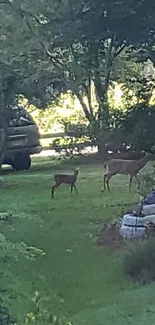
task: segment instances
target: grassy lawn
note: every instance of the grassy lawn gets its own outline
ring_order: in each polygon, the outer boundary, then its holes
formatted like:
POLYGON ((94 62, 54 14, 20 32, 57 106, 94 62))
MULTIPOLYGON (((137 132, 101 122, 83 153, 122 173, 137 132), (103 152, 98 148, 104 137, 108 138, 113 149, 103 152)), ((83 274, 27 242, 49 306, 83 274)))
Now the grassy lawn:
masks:
POLYGON ((128 180, 126 176, 117 176, 112 179, 111 184, 112 194, 100 193, 101 183, 101 178, 104 168, 100 165, 82 165, 77 185, 80 195, 70 194, 68 187, 63 186, 57 190, 55 200, 50 200, 50 189, 52 172, 70 170, 71 166, 57 164, 50 160, 34 160, 31 170, 26 172, 5 172, 4 178, 7 186, 0 190, 1 196, 0 211, 12 211, 14 215, 11 222, 1 222, 1 230, 8 239, 14 242, 23 241, 28 244, 43 249, 46 255, 37 261, 28 261, 22 258, 19 263, 7 262, 1 267, 6 271, 3 281, 3 287, 10 291, 5 293, 10 312, 14 316, 19 315, 19 325, 24 325, 23 320, 26 314, 33 310, 33 303, 31 299, 34 295, 35 291, 39 291, 42 298, 42 306, 53 314, 71 321, 75 325, 111 325, 116 324, 120 325, 135 324, 154 324, 155 308, 154 304, 155 294, 155 285, 140 286, 125 277, 121 265, 122 252, 112 252, 108 248, 96 246, 96 236, 103 223, 122 213, 122 207, 110 207, 111 204, 122 204, 128 202, 132 204, 138 198, 134 185, 131 194, 128 193, 128 180))

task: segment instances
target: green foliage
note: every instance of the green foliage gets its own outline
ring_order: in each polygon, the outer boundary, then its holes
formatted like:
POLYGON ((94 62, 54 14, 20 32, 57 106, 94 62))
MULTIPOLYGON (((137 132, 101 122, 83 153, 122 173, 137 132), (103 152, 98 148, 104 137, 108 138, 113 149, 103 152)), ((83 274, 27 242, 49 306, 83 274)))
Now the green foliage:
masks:
MULTIPOLYGON (((91 125, 95 138, 102 142, 111 141, 112 131, 108 90, 113 81, 118 81, 128 85, 134 89, 142 67, 144 54, 148 49, 153 52, 152 42, 154 35, 154 14, 153 5, 147 6, 145 1, 133 1, 131 6, 125 1, 104 1, 104 6, 102 1, 95 2, 91 0, 86 4, 73 1, 71 6, 68 1, 63 0, 63 5, 55 1, 40 1, 25 1, 21 3, 17 1, 7 1, 2 4, 1 16, 4 35, 1 42, 2 62, 2 73, 7 91, 7 99, 12 100, 15 95, 23 94, 31 103, 40 108, 45 108, 49 104, 58 103, 61 94, 68 91, 79 100, 85 116, 91 125), (9 28, 14 25, 18 28, 9 28), (95 88, 92 92, 92 83, 95 88), (95 106, 94 97, 97 103, 95 106)), ((47 114, 40 116, 42 128, 46 130, 53 125, 54 118, 50 117, 46 124, 47 114)))
POLYGON ((26 325, 32 325, 30 324, 40 325, 44 324, 45 325, 72 325, 72 323, 71 322, 67 322, 62 320, 56 316, 51 314, 45 310, 44 309, 42 306, 42 298, 38 291, 36 291, 34 296, 32 299, 32 300, 34 304, 34 310, 26 315, 25 324, 26 325))
POLYGON ((146 240, 142 241, 137 241, 127 247, 128 251, 125 256, 123 261, 125 273, 134 279, 140 282, 144 283, 149 282, 153 280, 155 280, 155 252, 154 248, 155 244, 155 237, 151 237, 146 240))
POLYGON ((37 247, 30 246, 22 242, 18 244, 17 243, 13 243, 6 239, 4 235, 1 232, 0 235, 0 258, 2 262, 7 262, 11 260, 15 261, 15 262, 19 261, 21 257, 23 257, 27 259, 36 260, 37 258, 42 256, 45 255, 43 251, 40 249, 35 248, 37 247))
POLYGON ((49 107, 44 110, 40 110, 36 109, 33 110, 29 109, 30 113, 32 111, 31 115, 32 115, 37 125, 38 126, 41 133, 54 131, 52 130, 54 129, 55 131, 56 126, 58 126, 59 122, 58 120, 60 116, 58 111, 57 108, 58 107, 49 107))
MULTIPOLYGON (((6 308, 1 307, 6 305, 8 302, 8 298, 4 294, 2 289, 3 287, 2 283, 6 280, 4 279, 7 278, 8 285, 9 287, 9 282, 12 282, 12 273, 13 272, 9 271, 11 262, 12 263, 17 263, 21 261, 23 259, 28 260, 35 261, 45 255, 45 254, 42 250, 37 248, 33 246, 31 246, 23 242, 16 243, 9 240, 1 233, 0 234, 0 249, 1 271, 1 277, 0 300, 0 323, 1 325, 14 324, 9 315, 6 308)), ((11 222, 12 217, 10 213, 1 213, 1 222, 6 223, 11 222)), ((7 292, 7 289, 5 287, 4 292, 7 292)), ((16 278, 17 277, 14 277, 14 282, 16 278)), ((9 289, 8 292, 9 294, 9 289)))
POLYGON ((35 109, 33 110, 32 106, 28 108, 28 111, 32 111, 32 115, 38 126, 41 132, 41 133, 46 132, 51 132, 55 131, 58 132, 60 128, 65 131, 69 124, 70 126, 72 123, 74 128, 74 124, 86 125, 88 122, 86 119, 78 101, 72 94, 69 90, 66 94, 62 94, 57 102, 58 103, 53 103, 53 105, 49 106, 44 110, 37 110, 35 109))
MULTIPOLYGON (((88 144, 88 140, 87 142, 84 138, 82 139, 81 137, 75 138, 77 137, 66 137, 63 139, 56 138, 56 139, 52 141, 51 146, 56 152, 66 156, 67 157, 73 158, 75 156, 81 154, 84 149, 86 148, 86 144, 88 144)), ((91 146, 91 141, 90 144, 91 146)))
MULTIPOLYGON (((95 2, 92 0, 85 4, 73 1, 71 6, 66 0, 63 1, 63 5, 54 0, 51 6, 51 1, 46 1, 46 5, 42 0, 34 2, 25 1, 21 4, 17 2, 8 2, 4 9, 3 15, 5 16, 5 10, 9 10, 10 15, 14 17, 20 26, 18 34, 18 38, 25 46, 25 53, 29 55, 25 57, 24 70, 25 75, 24 82, 21 88, 26 97, 38 102, 38 107, 45 107, 47 103, 59 97, 60 92, 64 92, 69 89, 79 99, 86 117, 91 124, 96 119, 100 119, 105 118, 105 123, 108 123, 108 109, 107 92, 111 81, 120 79, 124 81, 126 76, 126 72, 122 76, 124 67, 130 66, 129 68, 134 74, 136 63, 136 51, 143 44, 150 46, 154 33, 154 12, 151 6, 146 6, 146 1, 140 1, 138 4, 134 1, 129 7, 128 3, 114 0, 109 3, 107 0, 103 3, 102 1, 95 2), (92 80, 94 81, 96 97, 99 105, 96 115, 92 99, 91 84, 92 80), (116 60, 122 53, 123 65, 116 60), (115 62, 117 63, 117 71, 113 71, 115 62), (87 104, 83 100, 84 94, 87 98, 87 104), (125 64, 130 59, 130 64, 125 64)), ((99 127, 102 128, 103 120, 99 127)))
POLYGON ((141 194, 139 195, 145 196, 151 191, 155 188, 155 173, 154 169, 153 169, 148 172, 144 172, 140 173, 138 177, 139 177, 140 183, 140 187, 138 191, 141 194))
MULTIPOLYGON (((128 193, 127 175, 112 177, 112 194, 105 193, 101 196, 100 191, 102 184, 103 166, 96 162, 90 165, 88 159, 86 164, 81 164, 78 181, 79 197, 70 195, 68 187, 63 186, 59 188, 54 202, 50 200, 51 174, 69 172, 74 166, 79 167, 80 161, 64 163, 49 158, 33 158, 32 170, 19 173, 11 173, 4 170, 7 175, 7 187, 1 188, 1 211, 7 211, 8 203, 12 202, 11 207, 14 217, 9 222, 1 222, 1 228, 7 238, 14 243, 25 242, 36 247, 41 247, 46 253, 46 257, 33 261, 22 258, 15 264, 11 259, 10 263, 1 263, 6 276, 1 282, 0 290, 4 289, 8 291, 1 291, 2 296, 7 298, 7 304, 10 314, 17 319, 17 325, 24 325, 25 318, 27 313, 35 313, 35 306, 31 299, 37 289, 41 297, 40 306, 43 314, 55 316, 63 321, 68 320, 75 324, 85 325, 104 324, 113 325, 114 321, 118 325, 128 324, 141 325, 154 324, 154 301, 153 301, 155 286, 154 282, 149 286, 136 286, 129 277, 125 276, 121 266, 123 250, 116 251, 115 243, 112 250, 105 247, 97 247, 96 242, 98 233, 104 224, 108 224, 113 217, 118 217, 122 215, 122 207, 126 204, 133 206, 135 202, 139 200, 134 183, 131 193, 128 193), (10 275, 8 280, 8 271, 10 275)), ((50 325, 42 320, 41 320, 39 325, 50 325)))
MULTIPOLYGON (((85 147, 85 145, 89 143, 88 141, 89 141, 87 134, 88 132, 88 126, 84 124, 73 124, 69 122, 66 122, 65 125, 65 131, 66 137, 62 138, 57 138, 52 141, 51 145, 52 149, 53 149, 57 152, 66 155, 64 156, 74 157, 74 155, 80 154, 85 147)), ((91 141, 90 144, 91 146, 91 141)))
MULTIPOLYGON (((50 315, 55 316, 63 321, 69 320, 74 324, 89 324, 87 317, 90 317, 90 325, 96 324, 96 314, 104 304, 105 308, 112 310, 116 300, 119 304, 118 309, 125 314, 124 309, 119 297, 123 293, 123 302, 126 296, 124 291, 129 289, 129 283, 122 275, 119 261, 111 251, 97 247, 96 243, 98 230, 113 217, 122 213, 122 206, 111 207, 111 204, 123 204, 127 202, 132 205, 136 194, 133 187, 132 192, 128 195, 128 186, 126 186, 126 176, 112 181, 113 201, 111 203, 111 196, 107 193, 100 195, 100 190, 102 185, 100 181, 103 174, 103 165, 93 164, 81 164, 77 185, 79 190, 79 196, 71 195, 68 187, 62 186, 57 190, 55 202, 50 200, 50 191, 53 174, 58 173, 71 172, 72 168, 79 167, 80 162, 60 163, 62 162, 49 158, 33 158, 32 169, 21 173, 4 171, 7 175, 7 187, 1 188, 1 211, 7 211, 8 202, 12 202, 11 207, 13 217, 10 221, 1 223, 1 228, 5 236, 13 243, 19 243, 23 241, 30 246, 42 248, 47 255, 34 261, 21 257, 17 263, 12 260, 6 263, 1 263, 1 269, 3 266, 4 276, 0 288, 8 290, 1 293, 9 309, 10 314, 16 319, 17 324, 24 325, 25 318, 27 313, 35 313, 34 303, 31 299, 35 291, 39 290, 41 312, 46 316, 50 315), (108 282, 111 286, 111 291, 109 288, 108 282)), ((102 322, 104 317, 108 322, 109 312, 105 310, 102 315, 102 322)), ((39 325, 47 325, 45 321, 41 320, 39 325)), ((109 321, 109 325, 113 324, 113 316, 109 321)), ((133 300, 136 293, 132 292, 133 300)), ((119 314, 117 318, 119 324, 119 314)))
POLYGON ((12 317, 10 317, 8 310, 6 307, 0 306, 0 324, 3 325, 16 325, 15 322, 12 317))
POLYGON ((63 138, 57 138, 52 141, 51 146, 56 152, 63 154, 68 157, 74 157, 74 155, 78 155, 82 153, 82 152, 86 147, 87 146, 91 146, 96 144, 95 139, 95 131, 90 125, 84 124, 77 124, 66 121, 64 121, 64 125, 65 129, 64 129, 66 136, 63 138))
POLYGON ((154 139, 154 135, 155 113, 155 107, 153 106, 146 105, 145 103, 142 103, 128 110, 123 122, 122 123, 122 132, 124 140, 125 143, 133 148, 133 150, 137 151, 146 150, 144 151, 149 152, 153 149, 155 141, 154 139))

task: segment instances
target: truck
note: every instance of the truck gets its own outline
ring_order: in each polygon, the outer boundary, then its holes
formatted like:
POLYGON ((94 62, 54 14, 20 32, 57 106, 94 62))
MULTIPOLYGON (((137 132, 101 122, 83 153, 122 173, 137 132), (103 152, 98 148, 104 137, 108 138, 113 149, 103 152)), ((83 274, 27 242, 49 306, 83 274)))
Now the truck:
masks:
POLYGON ((39 130, 35 122, 30 114, 26 111, 24 107, 20 106, 15 106, 8 109, 8 117, 7 141, 4 155, 3 164, 11 165, 14 170, 19 171, 29 169, 31 165, 31 155, 40 153, 42 149, 40 141, 40 137, 39 130))

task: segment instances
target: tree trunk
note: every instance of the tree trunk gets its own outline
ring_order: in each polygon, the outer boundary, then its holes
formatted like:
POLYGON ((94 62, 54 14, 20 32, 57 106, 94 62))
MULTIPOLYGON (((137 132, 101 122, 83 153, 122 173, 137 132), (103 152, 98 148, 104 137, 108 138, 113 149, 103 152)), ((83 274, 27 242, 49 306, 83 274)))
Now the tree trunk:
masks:
POLYGON ((7 136, 7 127, 6 110, 7 102, 6 98, 7 98, 6 92, 5 85, 3 78, 1 79, 0 80, 0 91, 1 89, 0 96, 0 176, 1 178, 2 170, 2 166, 5 153, 6 148, 7 136))
POLYGON ((3 127, 0 131, 0 178, 1 176, 1 169, 4 157, 6 147, 7 133, 5 129, 5 127, 3 130, 3 127))
POLYGON ((98 157, 101 162, 104 162, 106 159, 107 161, 108 155, 107 149, 104 142, 100 141, 99 140, 98 147, 98 157))

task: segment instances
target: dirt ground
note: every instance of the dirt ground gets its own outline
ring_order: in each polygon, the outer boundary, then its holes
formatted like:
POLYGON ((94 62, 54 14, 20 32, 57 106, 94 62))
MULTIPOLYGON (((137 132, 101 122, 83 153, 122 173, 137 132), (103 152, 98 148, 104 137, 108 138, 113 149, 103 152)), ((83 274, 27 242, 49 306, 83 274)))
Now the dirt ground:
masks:
POLYGON ((118 229, 107 228, 103 228, 100 232, 97 242, 97 245, 104 246, 105 246, 113 250, 116 250, 121 248, 125 246, 125 242, 121 236, 120 235, 118 229))
MULTIPOLYGON (((109 227, 105 227, 100 231, 99 236, 97 241, 97 245, 107 247, 113 250, 117 250, 122 248, 126 246, 127 241, 120 236, 119 232, 118 227, 114 227, 113 225, 109 225, 109 227)), ((150 223, 146 233, 146 235, 143 239, 143 240, 147 240, 150 236, 155 236, 155 225, 152 223, 150 223)))

